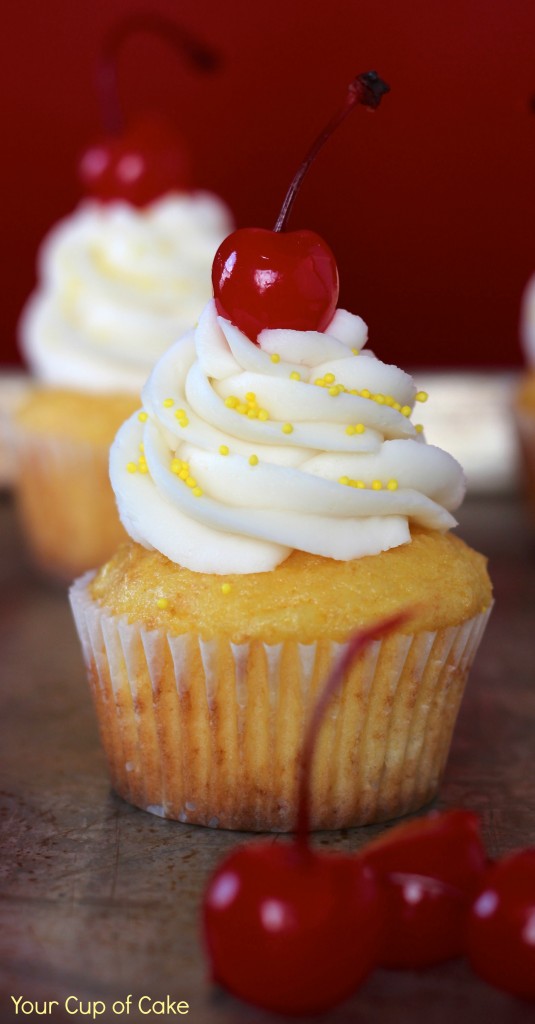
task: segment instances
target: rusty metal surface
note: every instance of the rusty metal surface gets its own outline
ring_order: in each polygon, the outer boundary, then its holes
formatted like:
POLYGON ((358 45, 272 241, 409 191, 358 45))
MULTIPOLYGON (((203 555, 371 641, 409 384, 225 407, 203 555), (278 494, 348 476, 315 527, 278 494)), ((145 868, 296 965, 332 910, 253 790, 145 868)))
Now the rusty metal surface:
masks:
MULTIPOLYGON (((128 806, 110 792, 76 637, 64 590, 37 577, 26 564, 10 501, 5 497, 0 506, 0 740, 1 744, 0 983, 3 1022, 88 1020, 92 1000, 107 1004, 99 1019, 106 1024, 121 1018, 110 1010, 115 1000, 145 995, 154 1000, 186 1000, 190 1013, 179 1016, 156 1004, 153 1013, 122 1016, 132 1022, 187 1019, 198 1024, 251 1024, 280 1019, 246 1007, 209 985, 199 934, 199 907, 205 879, 222 856, 244 836, 163 821, 128 806), (34 1001, 58 1000, 47 1015, 15 1013, 11 995, 34 1001), (63 1003, 69 995, 77 1013, 66 1014, 63 1003)), ((461 535, 489 556, 497 603, 472 675, 457 728, 438 807, 467 806, 480 812, 491 857, 535 841, 535 776, 532 768, 535 733, 535 538, 517 498, 505 496, 468 501, 461 513, 461 535)), ((352 1000, 317 1021, 404 1024, 418 1019, 430 1024, 471 1024, 485 1017, 494 1024, 526 1024, 535 1017, 534 1008, 479 983, 462 960, 423 973, 377 972, 352 1000)), ((355 849, 381 831, 384 825, 316 836, 316 843, 341 850, 355 849)))

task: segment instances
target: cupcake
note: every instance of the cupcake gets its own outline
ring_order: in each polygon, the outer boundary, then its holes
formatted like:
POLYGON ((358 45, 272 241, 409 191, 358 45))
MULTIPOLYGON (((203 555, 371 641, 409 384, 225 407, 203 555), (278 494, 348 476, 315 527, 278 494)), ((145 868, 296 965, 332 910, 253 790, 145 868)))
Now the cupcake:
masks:
MULTIPOLYGON (((234 829, 287 831, 295 827, 301 746, 311 711, 333 664, 355 630, 387 615, 410 608, 411 620, 374 646, 348 672, 321 730, 311 781, 311 827, 329 829, 380 821, 415 810, 433 798, 441 780, 467 675, 491 608, 491 587, 484 558, 450 533, 466 487, 461 467, 448 453, 427 444, 412 415, 416 401, 426 399, 406 372, 382 362, 366 347, 368 329, 361 318, 337 307, 338 277, 333 252, 315 232, 278 232, 289 210, 286 201, 275 232, 242 228, 222 243, 213 262, 214 295, 194 328, 160 357, 142 392, 142 405, 119 430, 110 452, 110 477, 128 540, 99 571, 83 576, 70 590, 113 787, 124 799, 150 812, 180 821, 234 829)), ((383 83, 372 73, 354 80, 349 101, 376 107, 383 83)))
POLYGON ((410 626, 379 644, 352 670, 325 726, 314 771, 312 827, 332 828, 378 821, 414 810, 433 798, 440 782, 468 670, 490 611, 491 590, 484 559, 448 532, 464 492, 463 472, 450 455, 425 443, 410 417, 417 391, 409 375, 366 352, 363 320, 339 309, 324 332, 264 330, 256 346, 209 303, 195 330, 176 343, 157 364, 143 392, 143 406, 120 429, 111 451, 111 478, 123 524, 131 538, 97 574, 77 581, 71 595, 114 788, 125 799, 151 812, 184 821, 238 829, 292 829, 295 819, 299 751, 310 708, 340 649, 354 630, 402 607, 414 610, 410 626))
POLYGON ((125 535, 118 519, 108 476, 108 451, 119 425, 139 404, 139 392, 157 358, 196 320, 210 293, 210 267, 215 250, 230 226, 230 217, 224 203, 210 193, 168 194, 139 209, 124 202, 101 203, 88 199, 50 232, 39 254, 39 285, 23 311, 20 326, 20 346, 36 383, 18 415, 18 502, 26 536, 37 564, 53 574, 70 579, 107 558, 125 535))
POLYGON ((523 465, 525 486, 530 509, 535 520, 535 278, 532 278, 525 290, 522 302, 520 329, 521 337, 527 368, 521 376, 514 398, 514 413, 523 465))

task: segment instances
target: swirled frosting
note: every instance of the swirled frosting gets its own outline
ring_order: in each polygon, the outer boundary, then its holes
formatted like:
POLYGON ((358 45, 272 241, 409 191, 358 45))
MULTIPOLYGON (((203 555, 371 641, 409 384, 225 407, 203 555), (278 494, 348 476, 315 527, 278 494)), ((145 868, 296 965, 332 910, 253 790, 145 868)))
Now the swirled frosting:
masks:
POLYGON ((110 475, 123 525, 135 541, 192 570, 219 574, 270 571, 295 549, 343 560, 374 554, 410 541, 409 520, 443 531, 457 524, 449 512, 461 503, 465 488, 461 467, 448 453, 427 444, 409 417, 418 393, 411 377, 397 367, 385 364, 364 348, 368 332, 361 318, 339 309, 324 333, 264 329, 255 345, 231 323, 217 316, 213 300, 206 307, 196 328, 173 345, 157 363, 143 390, 143 408, 122 426, 111 449, 110 475))
POLYGON ((21 348, 31 369, 40 380, 51 385, 97 392, 139 392, 153 366, 162 353, 196 321, 211 293, 211 264, 218 245, 232 228, 229 212, 220 199, 208 193, 171 194, 140 210, 121 202, 106 204, 84 200, 73 213, 57 224, 43 242, 38 259, 39 285, 24 309, 20 325, 21 348))

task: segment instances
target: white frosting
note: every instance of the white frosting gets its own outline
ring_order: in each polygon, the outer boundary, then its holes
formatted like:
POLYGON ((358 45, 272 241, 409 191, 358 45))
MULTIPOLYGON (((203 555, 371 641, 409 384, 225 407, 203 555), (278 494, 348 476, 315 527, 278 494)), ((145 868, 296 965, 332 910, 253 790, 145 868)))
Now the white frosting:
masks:
POLYGON ((171 194, 140 210, 121 202, 106 204, 86 200, 54 227, 45 240, 38 255, 39 285, 27 304, 20 321, 21 348, 30 367, 38 378, 53 386, 72 387, 86 391, 109 391, 139 392, 158 357, 196 321, 211 294, 211 265, 216 249, 232 228, 229 212, 220 199, 207 192, 171 194))
POLYGON ((449 512, 461 503, 466 488, 461 467, 447 452, 427 444, 404 411, 412 409, 417 391, 410 375, 381 361, 368 351, 355 355, 366 343, 366 326, 360 318, 339 309, 324 333, 264 329, 256 346, 229 322, 217 316, 214 301, 209 302, 196 328, 173 345, 157 363, 142 392, 144 411, 133 416, 121 427, 110 453, 110 474, 123 524, 133 539, 191 570, 215 573, 246 573, 272 570, 295 549, 343 560, 374 554, 410 541, 409 520, 443 531, 457 524, 449 512), (251 417, 229 406, 226 400, 251 409, 251 417), (325 387, 314 382, 332 373, 325 387), (367 390, 375 399, 349 392, 367 390), (330 394, 338 384, 347 390, 330 394), (190 481, 180 479, 181 467, 190 481))
POLYGON ((535 368, 535 274, 529 281, 525 289, 522 301, 521 311, 520 330, 521 340, 526 360, 529 367, 535 368))

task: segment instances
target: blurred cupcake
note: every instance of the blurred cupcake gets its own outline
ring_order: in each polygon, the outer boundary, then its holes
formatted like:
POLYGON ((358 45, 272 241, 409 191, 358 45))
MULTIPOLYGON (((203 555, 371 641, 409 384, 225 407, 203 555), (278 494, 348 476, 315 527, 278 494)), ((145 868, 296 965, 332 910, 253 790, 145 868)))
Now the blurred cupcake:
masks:
POLYGON ((525 485, 529 503, 534 519, 535 517, 535 277, 532 277, 525 290, 521 308, 520 332, 527 368, 521 376, 514 400, 514 412, 523 464, 525 485))
POLYGON ((254 343, 209 303, 197 326, 160 359, 143 391, 143 407, 121 427, 111 451, 111 478, 123 524, 131 538, 102 569, 75 582, 71 595, 113 786, 123 798, 150 812, 182 821, 235 829, 288 830, 295 825, 299 758, 307 718, 333 662, 354 630, 398 609, 412 609, 411 623, 375 646, 349 673, 322 729, 312 781, 312 827, 335 828, 379 821, 418 809, 437 793, 467 676, 493 601, 484 559, 448 532, 465 491, 462 469, 448 453, 427 444, 411 417, 416 400, 425 398, 403 370, 384 364, 365 348, 367 331, 362 319, 338 309, 323 331, 263 329, 254 343))
POLYGON ((83 152, 77 170, 87 198, 50 232, 39 253, 37 288, 23 312, 20 325, 20 346, 37 385, 17 418, 18 499, 25 532, 37 564, 52 574, 69 579, 107 558, 125 535, 118 519, 108 476, 109 447, 121 422, 139 405, 139 392, 156 360, 199 316, 210 294, 210 270, 214 252, 231 227, 230 211, 216 195, 196 189, 188 148, 172 121, 160 112, 146 112, 125 120, 119 97, 118 64, 122 47, 134 33, 156 35, 199 72, 211 72, 218 67, 218 55, 171 19, 151 12, 139 12, 118 21, 102 41, 97 80, 106 132, 83 152))
POLYGON ((88 199, 54 228, 44 242, 39 257, 39 282, 23 313, 20 325, 20 345, 36 384, 17 416, 18 501, 25 532, 37 564, 54 575, 70 578, 108 557, 123 537, 108 477, 108 449, 120 424, 139 404, 139 392, 155 361, 198 316, 210 292, 210 268, 215 248, 230 226, 227 207, 212 194, 199 193, 169 194, 140 209, 124 202, 101 203, 88 199))

